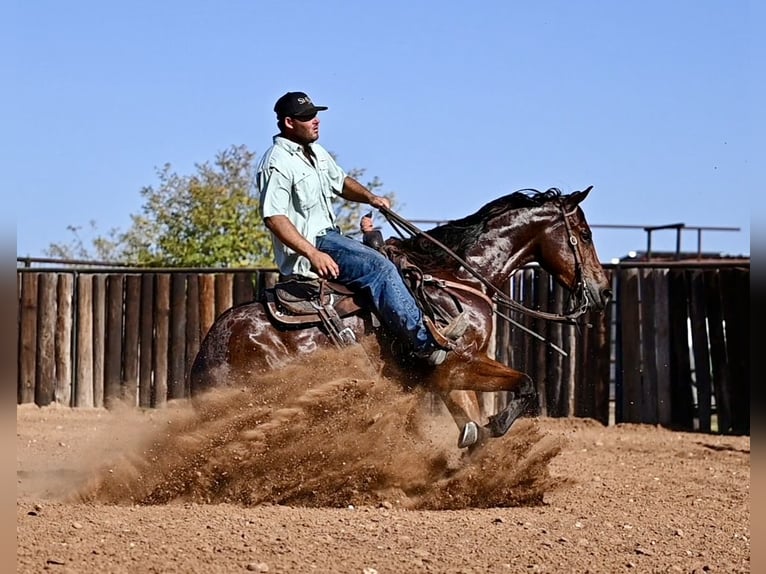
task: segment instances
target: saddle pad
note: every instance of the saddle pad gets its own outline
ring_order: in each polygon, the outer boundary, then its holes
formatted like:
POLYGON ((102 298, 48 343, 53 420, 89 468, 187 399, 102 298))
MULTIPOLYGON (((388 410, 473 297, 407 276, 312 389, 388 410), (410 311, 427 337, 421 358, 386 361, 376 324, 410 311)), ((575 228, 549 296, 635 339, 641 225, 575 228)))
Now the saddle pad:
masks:
POLYGON ((304 279, 306 280, 290 280, 277 283, 274 288, 276 296, 279 301, 287 303, 301 301, 314 301, 318 300, 320 293, 327 294, 332 293, 345 296, 349 296, 354 294, 354 292, 342 284, 325 280, 323 287, 320 283, 321 280, 304 279))
MULTIPOLYGON (((318 295, 312 300, 285 297, 283 291, 277 289, 278 286, 264 291, 265 298, 264 302, 277 320, 287 316, 303 316, 315 317, 315 320, 320 321, 317 308, 313 305, 318 302, 318 295)), ((354 297, 335 293, 333 305, 340 318, 357 312, 362 308, 354 297)), ((289 296, 294 297, 298 291, 294 290, 289 292, 289 296)), ((331 294, 328 290, 326 299, 330 299, 331 294)), ((295 321, 281 319, 285 322, 295 322, 295 321)))
POLYGON ((286 302, 309 301, 318 299, 320 291, 320 286, 318 281, 286 281, 288 282, 279 283, 274 287, 275 295, 278 300, 286 302))

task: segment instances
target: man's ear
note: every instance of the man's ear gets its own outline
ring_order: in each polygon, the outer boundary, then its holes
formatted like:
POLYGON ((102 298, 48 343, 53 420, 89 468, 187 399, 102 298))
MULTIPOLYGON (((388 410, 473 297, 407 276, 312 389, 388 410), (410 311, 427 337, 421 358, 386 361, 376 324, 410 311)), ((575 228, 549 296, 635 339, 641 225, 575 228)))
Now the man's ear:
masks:
POLYGON ((294 119, 288 116, 283 119, 283 122, 286 128, 293 129, 294 129, 294 119))

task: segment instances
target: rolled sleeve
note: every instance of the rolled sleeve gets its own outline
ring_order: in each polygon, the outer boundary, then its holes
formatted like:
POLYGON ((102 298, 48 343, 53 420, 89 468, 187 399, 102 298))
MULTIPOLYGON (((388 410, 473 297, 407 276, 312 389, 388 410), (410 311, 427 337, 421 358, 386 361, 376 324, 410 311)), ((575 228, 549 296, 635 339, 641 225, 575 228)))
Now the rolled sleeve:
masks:
POLYGON ((258 174, 260 194, 261 217, 266 218, 275 215, 290 215, 292 182, 291 179, 274 167, 270 166, 258 174))

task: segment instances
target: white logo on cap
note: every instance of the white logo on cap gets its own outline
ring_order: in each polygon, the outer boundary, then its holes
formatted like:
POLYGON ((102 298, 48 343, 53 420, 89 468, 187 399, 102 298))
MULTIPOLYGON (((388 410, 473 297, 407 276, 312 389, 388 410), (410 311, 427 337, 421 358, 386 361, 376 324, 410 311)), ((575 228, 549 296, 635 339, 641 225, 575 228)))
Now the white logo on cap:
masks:
POLYGON ((297 97, 297 102, 300 104, 312 104, 312 102, 309 97, 299 97, 298 99, 297 97))

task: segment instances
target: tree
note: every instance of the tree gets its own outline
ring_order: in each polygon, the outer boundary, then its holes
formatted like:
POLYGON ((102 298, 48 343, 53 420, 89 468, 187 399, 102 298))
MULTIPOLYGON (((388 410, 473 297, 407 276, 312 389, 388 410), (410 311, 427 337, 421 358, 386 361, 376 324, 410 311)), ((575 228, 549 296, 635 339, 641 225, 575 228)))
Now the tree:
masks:
MULTIPOLYGON (((143 201, 141 214, 131 215, 132 226, 126 231, 112 230, 105 236, 96 235, 89 250, 79 236, 80 228, 72 226, 68 228, 75 236, 71 244, 52 244, 47 253, 54 257, 112 261, 142 266, 244 267, 274 265, 270 234, 261 220, 255 181, 256 156, 244 146, 233 146, 217 154, 215 161, 195 165, 196 171, 193 175, 178 175, 168 163, 157 171, 159 185, 145 187, 140 191, 143 201)), ((338 213, 339 226, 346 232, 357 230, 360 217, 369 210, 368 206, 342 201, 338 213)), ((366 187, 381 195, 382 183, 376 176, 366 187)), ((365 174, 363 169, 349 170, 349 176, 359 179, 365 174)), ((394 203, 393 194, 384 194, 394 203)), ((96 230, 95 222, 91 222, 92 230, 96 230)))

